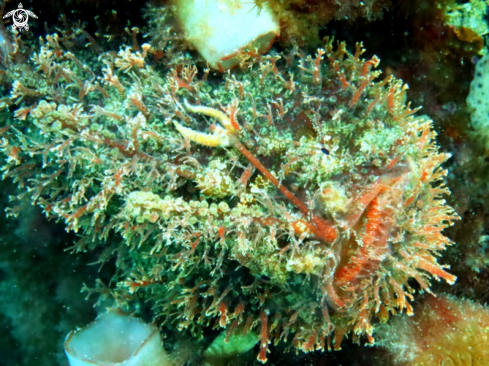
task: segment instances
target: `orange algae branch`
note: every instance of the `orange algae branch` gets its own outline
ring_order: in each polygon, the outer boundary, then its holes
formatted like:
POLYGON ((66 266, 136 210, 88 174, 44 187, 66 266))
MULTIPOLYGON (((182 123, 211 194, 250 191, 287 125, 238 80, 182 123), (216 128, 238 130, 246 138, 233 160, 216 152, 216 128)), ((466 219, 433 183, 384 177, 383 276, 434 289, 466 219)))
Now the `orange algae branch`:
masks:
POLYGON ((268 342, 269 344, 268 337, 268 316, 267 311, 262 309, 260 315, 261 324, 260 345, 260 350, 259 354, 257 358, 260 362, 265 363, 267 362, 267 358, 266 355, 268 348, 268 342))
POLYGON ((454 284, 457 278, 457 277, 443 270, 440 265, 433 261, 435 260, 430 255, 431 260, 423 257, 421 254, 414 255, 410 255, 404 250, 400 250, 399 253, 402 256, 409 262, 413 262, 416 267, 426 271, 437 277, 443 278, 450 284, 454 284))
POLYGON ((361 78, 363 79, 360 85, 349 103, 349 107, 351 108, 355 106, 359 100, 361 95, 375 76, 369 74, 371 67, 376 67, 379 65, 380 61, 378 57, 374 56, 372 59, 365 62, 362 69, 361 78))
POLYGON ((321 61, 325 53, 325 49, 318 49, 318 51, 316 59, 314 63, 313 78, 315 84, 321 84, 322 80, 321 71, 321 61))
POLYGON ((226 303, 223 301, 222 301, 219 307, 220 317, 219 325, 224 328, 228 322, 227 313, 228 313, 228 309, 226 303))
POLYGON ((312 333, 309 337, 307 341, 302 345, 302 350, 305 352, 311 352, 315 351, 317 342, 317 337, 316 333, 312 333))

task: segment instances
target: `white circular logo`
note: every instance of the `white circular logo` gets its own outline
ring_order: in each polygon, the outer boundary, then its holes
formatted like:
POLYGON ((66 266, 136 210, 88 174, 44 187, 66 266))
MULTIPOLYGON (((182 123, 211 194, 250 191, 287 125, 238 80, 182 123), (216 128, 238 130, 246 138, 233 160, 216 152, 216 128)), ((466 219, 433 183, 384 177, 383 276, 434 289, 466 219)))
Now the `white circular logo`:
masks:
POLYGON ((29 16, 30 16, 37 19, 38 18, 33 12, 24 9, 22 4, 20 3, 19 2, 18 8, 9 12, 5 15, 3 17, 4 19, 12 16, 13 22, 12 28, 15 29, 13 30, 18 29, 20 31, 25 30, 29 30, 28 22, 29 16))

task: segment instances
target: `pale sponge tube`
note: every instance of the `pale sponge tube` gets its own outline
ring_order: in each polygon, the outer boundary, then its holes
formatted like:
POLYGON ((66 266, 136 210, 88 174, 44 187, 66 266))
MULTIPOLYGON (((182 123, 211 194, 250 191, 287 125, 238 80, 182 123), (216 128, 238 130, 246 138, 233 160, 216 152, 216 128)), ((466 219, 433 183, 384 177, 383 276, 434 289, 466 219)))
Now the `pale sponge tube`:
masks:
POLYGON ((168 366, 173 365, 163 348, 160 333, 156 327, 145 323, 140 319, 128 316, 116 311, 110 311, 101 315, 92 323, 81 329, 70 332, 65 341, 65 351, 71 366, 168 366))
POLYGON ((212 68, 224 70, 234 67, 239 63, 239 54, 249 52, 252 56, 256 52, 263 53, 268 51, 274 40, 279 34, 280 28, 277 20, 271 9, 265 3, 259 9, 252 0, 173 0, 174 10, 184 30, 184 36, 199 52, 212 68))

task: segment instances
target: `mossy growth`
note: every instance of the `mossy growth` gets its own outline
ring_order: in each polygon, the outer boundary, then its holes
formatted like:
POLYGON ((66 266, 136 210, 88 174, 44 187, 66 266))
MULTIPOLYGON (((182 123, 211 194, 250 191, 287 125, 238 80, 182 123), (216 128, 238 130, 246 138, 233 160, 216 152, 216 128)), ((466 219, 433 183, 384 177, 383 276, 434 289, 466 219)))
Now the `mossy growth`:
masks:
POLYGON ((74 250, 100 249, 102 263, 115 257, 117 272, 111 288, 100 287, 101 294, 113 297, 119 305, 134 308, 146 303, 154 319, 165 327, 184 329, 198 339, 210 328, 222 328, 228 336, 237 328, 259 335, 259 361, 266 362, 269 341, 285 341, 306 352, 340 346, 343 337, 349 332, 357 342, 362 335, 373 344, 374 318, 386 321, 390 313, 412 312, 413 279, 421 291, 429 291, 431 278, 455 281, 436 257, 451 243, 441 232, 458 217, 445 203, 444 170, 439 167, 449 156, 438 151, 430 120, 421 116, 405 102, 407 87, 391 76, 379 81, 378 58, 362 59, 363 47, 359 43, 352 55, 341 42, 335 47, 329 39, 315 55, 307 56, 299 52, 262 57, 254 62, 243 60, 240 68, 219 76, 190 64, 153 67, 156 53, 149 44, 124 47, 117 53, 108 51, 95 57, 86 51, 77 52, 66 39, 53 35, 40 45, 27 63, 11 65, 10 75, 15 76, 7 96, 16 122, 0 128, 1 148, 7 160, 2 169, 44 213, 82 235, 74 250))

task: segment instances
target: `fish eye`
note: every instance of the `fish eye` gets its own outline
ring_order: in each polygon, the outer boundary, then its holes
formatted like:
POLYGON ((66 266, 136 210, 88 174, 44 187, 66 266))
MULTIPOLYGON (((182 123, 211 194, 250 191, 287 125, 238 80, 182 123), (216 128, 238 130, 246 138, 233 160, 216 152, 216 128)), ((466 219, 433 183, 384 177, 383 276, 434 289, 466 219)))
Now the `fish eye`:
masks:
POLYGON ((268 276, 264 275, 260 275, 259 279, 260 277, 260 281, 261 280, 265 282, 270 282, 271 280, 272 279, 268 276))

